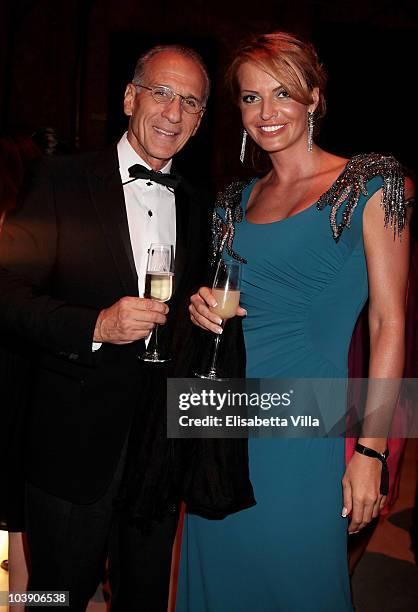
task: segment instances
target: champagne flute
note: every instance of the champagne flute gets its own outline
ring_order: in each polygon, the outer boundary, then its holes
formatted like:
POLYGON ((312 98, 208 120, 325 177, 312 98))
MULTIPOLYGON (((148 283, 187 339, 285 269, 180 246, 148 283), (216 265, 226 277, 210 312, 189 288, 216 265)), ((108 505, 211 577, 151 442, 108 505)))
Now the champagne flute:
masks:
MULTIPOLYGON (((212 292, 217 302, 216 306, 210 308, 211 311, 219 316, 222 320, 221 326, 224 327, 226 321, 236 315, 236 310, 239 305, 240 295, 241 273, 242 268, 241 263, 231 260, 226 261, 221 259, 218 264, 212 288, 212 292)), ((221 334, 214 334, 214 339, 213 348, 209 370, 204 373, 196 373, 195 375, 200 378, 218 381, 223 380, 217 369, 217 359, 219 346, 221 338, 221 334)))
MULTIPOLYGON (((174 274, 174 264, 173 245, 169 244, 158 244, 154 243, 150 245, 148 256, 145 285, 144 297, 154 299, 162 302, 166 302, 171 298, 172 294, 174 274)), ((159 325, 156 324, 152 333, 147 350, 139 359, 147 362, 162 363, 170 360, 170 356, 161 356, 158 345, 158 333, 159 325)))

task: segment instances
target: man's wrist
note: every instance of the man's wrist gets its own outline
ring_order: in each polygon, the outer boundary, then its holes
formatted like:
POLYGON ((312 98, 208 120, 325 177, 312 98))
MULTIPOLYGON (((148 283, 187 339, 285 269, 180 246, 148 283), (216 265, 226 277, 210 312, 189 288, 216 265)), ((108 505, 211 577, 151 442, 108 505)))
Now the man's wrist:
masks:
POLYGON ((104 341, 101 329, 102 325, 102 322, 104 314, 104 310, 101 310, 96 321, 93 337, 93 343, 101 343, 104 341))

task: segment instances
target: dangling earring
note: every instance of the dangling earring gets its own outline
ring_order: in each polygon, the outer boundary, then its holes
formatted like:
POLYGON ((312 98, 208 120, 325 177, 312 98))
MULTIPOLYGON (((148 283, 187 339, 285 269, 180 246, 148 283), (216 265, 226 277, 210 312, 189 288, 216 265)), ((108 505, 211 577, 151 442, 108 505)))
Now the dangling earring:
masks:
POLYGON ((245 153, 246 146, 247 134, 246 130, 244 128, 243 132, 242 141, 241 147, 240 158, 241 163, 244 163, 245 153))
POLYGON ((307 116, 307 130, 308 134, 307 141, 307 149, 310 153, 311 152, 313 147, 313 143, 314 121, 314 113, 310 111, 308 111, 307 116))

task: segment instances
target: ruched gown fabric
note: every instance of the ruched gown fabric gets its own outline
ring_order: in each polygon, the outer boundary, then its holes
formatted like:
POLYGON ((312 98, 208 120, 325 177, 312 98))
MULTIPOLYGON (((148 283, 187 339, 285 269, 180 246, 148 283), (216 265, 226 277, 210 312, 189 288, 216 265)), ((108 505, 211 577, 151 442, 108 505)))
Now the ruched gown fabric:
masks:
MULTIPOLYGON (((209 520, 193 515, 185 515, 176 612, 352 612, 347 563, 347 520, 341 517, 343 502, 341 480, 345 469, 344 439, 259 439, 249 439, 250 478, 253 485, 257 505, 219 521, 209 520)), ((362 234, 363 211, 367 199, 382 186, 382 178, 376 177, 367 183, 368 196, 361 196, 349 227, 344 230, 338 243, 333 240, 329 219, 330 208, 319 211, 315 204, 287 219, 267 224, 251 224, 245 219, 237 224, 233 249, 249 262, 243 266, 241 305, 249 312, 243 323, 247 357, 247 378, 283 378, 288 377, 331 378, 346 377, 348 350, 355 323, 368 295, 368 281, 362 234)), ((255 179, 243 191, 241 204, 245 210, 255 179)))

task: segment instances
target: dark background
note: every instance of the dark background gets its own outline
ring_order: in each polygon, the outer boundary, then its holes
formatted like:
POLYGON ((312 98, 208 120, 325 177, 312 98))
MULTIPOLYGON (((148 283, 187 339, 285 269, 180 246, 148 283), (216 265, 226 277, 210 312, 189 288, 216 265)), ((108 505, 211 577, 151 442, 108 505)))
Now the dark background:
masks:
POLYGON ((374 151, 391 153, 414 171, 417 165, 417 120, 418 106, 415 92, 417 76, 416 50, 418 6, 415 0, 354 0, 347 2, 280 0, 224 1, 108 0, 0 0, 0 135, 27 134, 40 126, 52 126, 63 139, 83 150, 100 148, 118 139, 126 124, 122 109, 122 98, 126 82, 130 81, 137 56, 150 46, 163 42, 179 42, 193 46, 201 52, 209 67, 214 84, 212 97, 200 131, 184 151, 182 162, 193 168, 196 173, 213 176, 217 188, 241 172, 239 161, 241 130, 238 114, 223 86, 222 77, 229 58, 240 39, 250 33, 283 29, 308 37, 316 46, 329 74, 328 112, 319 141, 322 146, 338 154, 350 156, 356 153, 374 151))

